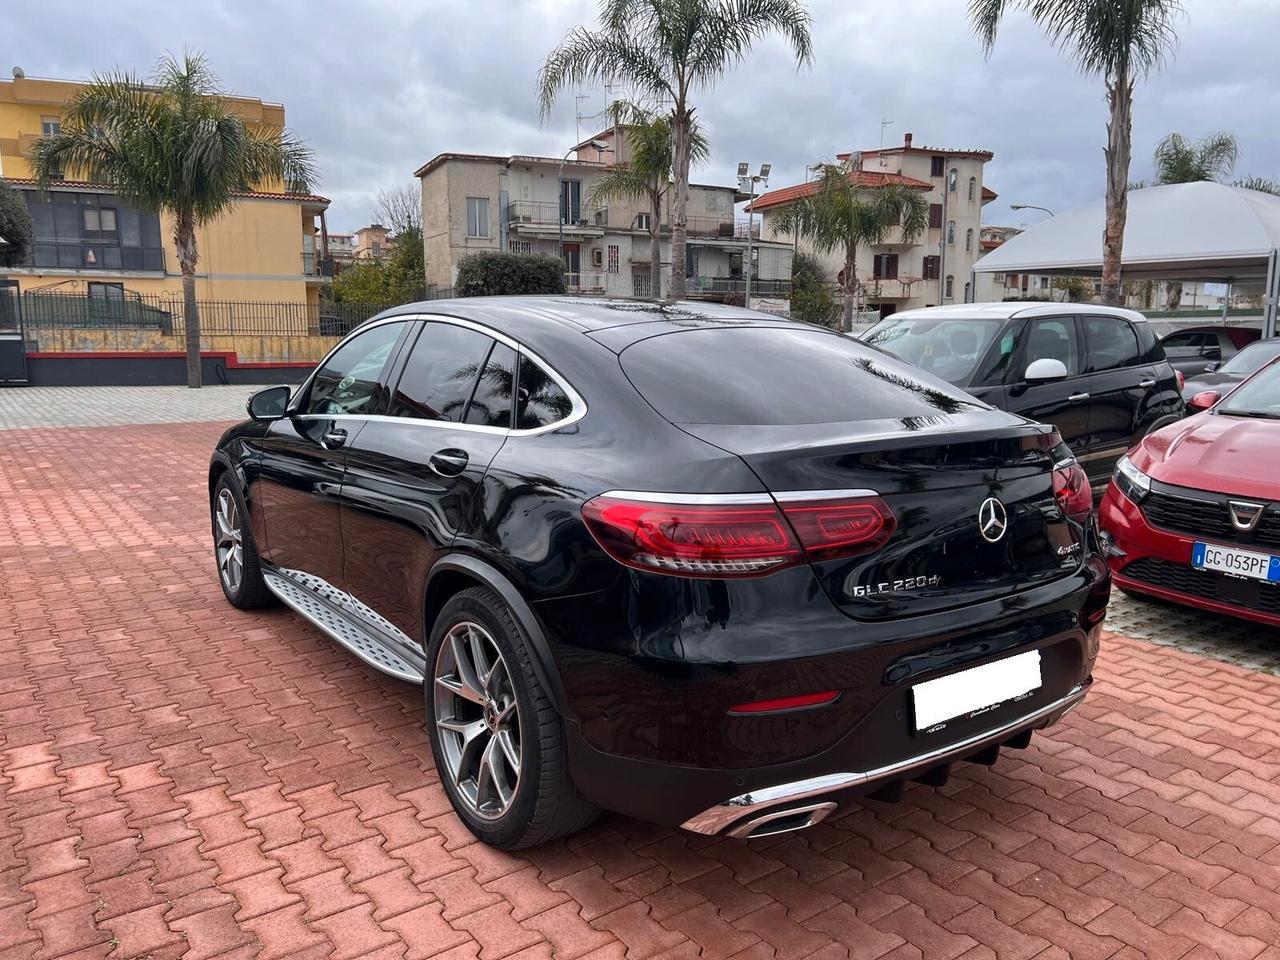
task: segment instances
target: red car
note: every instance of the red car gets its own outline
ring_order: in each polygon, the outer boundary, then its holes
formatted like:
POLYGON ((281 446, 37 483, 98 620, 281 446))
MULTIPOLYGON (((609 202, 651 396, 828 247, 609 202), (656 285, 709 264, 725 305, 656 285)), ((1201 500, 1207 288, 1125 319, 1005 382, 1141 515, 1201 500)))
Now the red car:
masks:
POLYGON ((1223 397, 1213 392, 1198 394, 1189 405, 1200 412, 1149 435, 1120 459, 1098 512, 1115 585, 1121 589, 1280 627, 1280 363, 1277 359, 1223 397))

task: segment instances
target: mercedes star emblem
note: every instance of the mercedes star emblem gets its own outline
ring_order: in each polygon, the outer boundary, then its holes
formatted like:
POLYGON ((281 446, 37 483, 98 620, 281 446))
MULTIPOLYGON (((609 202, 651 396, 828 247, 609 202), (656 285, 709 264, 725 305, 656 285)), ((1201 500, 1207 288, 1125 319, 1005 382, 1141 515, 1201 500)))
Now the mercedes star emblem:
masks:
POLYGON ((1006 509, 1000 500, 990 496, 981 505, 978 512, 978 523, 980 534, 987 542, 994 543, 999 542, 1003 537, 1007 529, 1008 521, 1006 509))

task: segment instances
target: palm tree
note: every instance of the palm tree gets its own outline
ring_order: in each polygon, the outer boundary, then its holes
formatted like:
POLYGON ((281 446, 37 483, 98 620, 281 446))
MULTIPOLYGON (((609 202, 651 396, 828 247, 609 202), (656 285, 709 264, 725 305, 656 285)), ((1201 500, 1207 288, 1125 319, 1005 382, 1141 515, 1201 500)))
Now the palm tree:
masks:
POLYGON ((850 329, 857 292, 856 261, 859 247, 880 245, 893 227, 900 227, 902 243, 910 243, 927 228, 929 204, 919 189, 895 183, 869 189, 858 185, 860 170, 854 160, 820 164, 817 185, 814 191, 783 208, 770 224, 777 232, 805 237, 820 252, 842 254, 844 259, 840 280, 844 294, 843 329, 850 329))
POLYGON ((1177 41, 1172 21, 1181 8, 1180 0, 969 0, 969 16, 989 56, 1004 14, 1009 8, 1025 11, 1045 29, 1053 42, 1068 53, 1084 75, 1104 78, 1110 112, 1106 156, 1106 220, 1103 243, 1102 300, 1111 305, 1123 305, 1123 293, 1120 276, 1127 211, 1128 177, 1131 159, 1132 105, 1135 81, 1159 66, 1177 41))
POLYGON ((799 65, 812 61, 811 19, 801 0, 600 0, 599 29, 574 28, 548 56, 539 74, 538 91, 542 117, 547 118, 558 94, 566 88, 588 82, 623 81, 640 97, 673 104, 671 115, 675 184, 672 235, 672 271, 670 297, 677 300, 685 295, 687 215, 694 118, 693 94, 709 89, 748 54, 756 39, 778 31, 789 43, 799 65))
MULTIPOLYGON (((1166 136, 1157 146, 1154 152, 1155 183, 1160 185, 1219 180, 1231 173, 1238 158, 1239 148, 1237 139, 1229 133, 1213 133, 1193 143, 1175 131, 1166 136)), ((1171 310, 1179 309, 1183 287, 1181 282, 1171 280, 1166 287, 1166 307, 1171 310)))
POLYGON ((194 281, 198 257, 195 228, 219 217, 237 201, 236 193, 278 180, 291 192, 303 192, 314 178, 311 151, 285 130, 250 130, 222 93, 203 56, 189 53, 180 60, 165 56, 146 83, 125 71, 97 75, 65 104, 60 133, 38 139, 29 153, 39 187, 46 188, 64 167, 141 208, 171 214, 183 288, 188 386, 200 387, 200 328, 194 281))
POLYGON ((1233 181, 1232 186, 1268 193, 1280 197, 1280 181, 1256 176, 1250 176, 1233 181))
MULTIPOLYGON (((612 166, 597 180, 590 193, 590 202, 599 205, 614 200, 646 198, 649 202, 650 270, 653 297, 661 299, 661 260, 660 235, 663 201, 668 193, 673 160, 672 121, 669 116, 657 116, 635 104, 619 102, 611 108, 622 136, 627 138, 629 160, 612 166)), ((692 162, 704 162, 709 156, 709 143, 695 123, 690 132, 690 151, 692 162)))

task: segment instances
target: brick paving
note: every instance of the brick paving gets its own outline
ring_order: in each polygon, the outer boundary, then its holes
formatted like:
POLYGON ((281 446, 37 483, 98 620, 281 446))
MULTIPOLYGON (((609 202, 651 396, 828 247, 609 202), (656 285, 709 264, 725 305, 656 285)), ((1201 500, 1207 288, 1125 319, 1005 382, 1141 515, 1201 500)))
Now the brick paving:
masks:
POLYGON ((1106 640, 1092 697, 1061 725, 991 768, 964 766, 944 789, 912 786, 900 805, 866 802, 802 834, 745 842, 698 837, 610 815, 576 838, 514 856, 475 843, 448 809, 422 728, 420 691, 372 672, 283 609, 244 614, 224 604, 214 578, 205 515, 204 465, 220 424, 9 430, 0 447, 0 951, 3 958, 501 957, 974 958, 1280 958, 1280 678, 1115 635, 1106 640))
POLYGON ((244 419, 247 398, 262 386, 252 385, 211 385, 195 391, 183 386, 48 387, 0 388, 0 430, 36 427, 110 426, 120 425, 244 419))

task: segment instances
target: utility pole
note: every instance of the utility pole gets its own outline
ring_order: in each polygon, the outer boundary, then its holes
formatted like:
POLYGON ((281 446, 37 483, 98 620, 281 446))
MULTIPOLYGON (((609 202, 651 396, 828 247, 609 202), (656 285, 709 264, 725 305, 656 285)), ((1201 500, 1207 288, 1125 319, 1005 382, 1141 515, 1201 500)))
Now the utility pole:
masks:
POLYGON ((752 276, 753 229, 754 225, 754 203, 757 183, 766 188, 772 164, 766 163, 761 165, 759 174, 749 174, 750 164, 742 161, 738 166, 739 191, 749 193, 750 198, 748 208, 749 213, 746 258, 744 266, 744 307, 750 308, 752 276))

